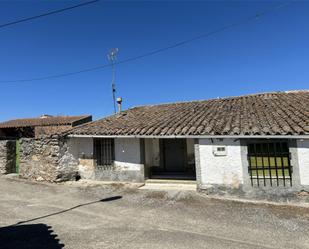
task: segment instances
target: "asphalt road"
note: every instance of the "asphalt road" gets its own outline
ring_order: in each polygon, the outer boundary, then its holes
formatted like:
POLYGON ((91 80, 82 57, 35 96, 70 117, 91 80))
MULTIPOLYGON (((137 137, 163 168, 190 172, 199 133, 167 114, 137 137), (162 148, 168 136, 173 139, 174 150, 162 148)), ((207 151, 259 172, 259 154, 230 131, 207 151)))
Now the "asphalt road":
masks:
POLYGON ((231 248, 309 248, 309 209, 303 208, 248 204, 228 201, 212 200, 203 197, 195 193, 174 191, 166 192, 157 192, 146 190, 138 190, 105 186, 82 187, 63 185, 39 184, 0 178, 0 248, 34 249, 39 248, 49 249, 68 248, 84 249, 89 248, 178 248, 208 248, 212 249, 231 248))

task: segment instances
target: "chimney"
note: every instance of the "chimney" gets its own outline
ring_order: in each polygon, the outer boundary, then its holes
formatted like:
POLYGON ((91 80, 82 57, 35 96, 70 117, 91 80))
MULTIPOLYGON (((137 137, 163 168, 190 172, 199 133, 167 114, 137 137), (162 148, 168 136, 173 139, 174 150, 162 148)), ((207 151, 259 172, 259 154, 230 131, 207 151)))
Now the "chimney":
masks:
POLYGON ((52 115, 44 114, 39 117, 42 119, 48 118, 52 117, 52 115))
POLYGON ((119 114, 122 110, 122 98, 120 97, 118 97, 116 101, 117 101, 118 107, 118 112, 119 114))

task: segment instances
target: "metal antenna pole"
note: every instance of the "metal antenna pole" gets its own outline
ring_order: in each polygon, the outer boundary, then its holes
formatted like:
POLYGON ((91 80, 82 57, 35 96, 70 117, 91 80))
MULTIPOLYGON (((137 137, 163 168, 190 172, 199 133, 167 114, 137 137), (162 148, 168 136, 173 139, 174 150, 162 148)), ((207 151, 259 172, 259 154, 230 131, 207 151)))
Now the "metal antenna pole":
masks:
POLYGON ((116 113, 116 99, 115 95, 116 91, 115 76, 115 65, 116 57, 118 53, 118 48, 112 48, 108 54, 108 58, 111 63, 112 69, 112 93, 113 99, 114 113, 116 113))
POLYGON ((114 113, 116 113, 116 99, 115 95, 116 91, 115 78, 115 65, 113 61, 112 63, 112 91, 113 101, 114 109, 114 113))

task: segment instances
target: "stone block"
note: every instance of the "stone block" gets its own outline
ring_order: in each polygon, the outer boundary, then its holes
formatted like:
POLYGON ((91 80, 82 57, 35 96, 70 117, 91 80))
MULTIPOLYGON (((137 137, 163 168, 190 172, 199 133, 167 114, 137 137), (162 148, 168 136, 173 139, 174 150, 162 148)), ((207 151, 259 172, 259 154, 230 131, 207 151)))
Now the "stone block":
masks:
POLYGON ((0 174, 4 174, 15 173, 16 169, 16 141, 14 140, 4 140, 0 141, 0 174))

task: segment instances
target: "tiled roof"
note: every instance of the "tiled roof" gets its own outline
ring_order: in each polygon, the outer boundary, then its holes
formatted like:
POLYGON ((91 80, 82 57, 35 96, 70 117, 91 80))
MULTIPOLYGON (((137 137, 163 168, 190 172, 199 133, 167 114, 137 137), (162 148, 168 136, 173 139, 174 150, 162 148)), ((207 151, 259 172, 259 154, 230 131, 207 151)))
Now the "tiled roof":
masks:
POLYGON ((130 135, 145 136, 170 136, 193 135, 304 135, 309 134, 309 91, 291 91, 287 92, 266 93, 243 96, 214 99, 208 100, 145 106, 137 107, 130 109, 119 114, 107 117, 78 127, 69 131, 73 135, 117 135, 126 136, 130 135))
POLYGON ((32 118, 16 119, 0 123, 0 128, 8 128, 27 127, 42 126, 63 125, 74 125, 74 123, 84 123, 83 120, 87 121, 85 120, 91 121, 93 116, 89 115, 82 115, 80 116, 48 116, 36 118, 32 118))

